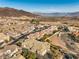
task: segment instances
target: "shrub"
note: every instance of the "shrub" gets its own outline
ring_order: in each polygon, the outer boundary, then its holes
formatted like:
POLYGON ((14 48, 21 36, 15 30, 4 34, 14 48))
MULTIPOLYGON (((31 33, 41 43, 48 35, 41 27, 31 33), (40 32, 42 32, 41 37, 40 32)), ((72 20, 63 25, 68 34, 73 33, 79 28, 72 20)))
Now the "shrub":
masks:
POLYGON ((44 41, 42 42, 49 41, 49 39, 46 39, 52 35, 50 34, 44 34, 42 38, 39 39, 39 41, 44 41))
POLYGON ((39 24, 39 20, 33 19, 30 21, 30 23, 35 24, 39 24))
POLYGON ((22 55, 27 59, 36 59, 36 54, 32 52, 31 53, 28 49, 24 48, 22 50, 22 55))
POLYGON ((60 50, 61 48, 58 46, 52 45, 51 43, 50 50, 51 50, 53 59, 59 59, 62 54, 60 50))
POLYGON ((60 31, 69 32, 69 30, 67 26, 62 26, 64 25, 58 27, 59 32, 60 31))
POLYGON ((23 44, 20 42, 15 43, 19 46, 21 46, 23 44))
POLYGON ((64 55, 63 59, 78 59, 75 55, 70 53, 68 55, 67 53, 65 54, 64 55))
POLYGON ((54 33, 58 32, 58 30, 54 30, 52 34, 56 34, 54 33))

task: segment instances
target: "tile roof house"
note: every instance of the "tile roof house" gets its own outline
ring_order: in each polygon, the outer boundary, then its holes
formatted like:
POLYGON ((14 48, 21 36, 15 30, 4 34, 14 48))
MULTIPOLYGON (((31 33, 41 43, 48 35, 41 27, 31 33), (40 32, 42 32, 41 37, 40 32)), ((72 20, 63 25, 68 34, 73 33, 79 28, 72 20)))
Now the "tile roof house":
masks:
POLYGON ((56 33, 48 38, 46 39, 49 39, 51 43, 51 44, 62 47, 62 48, 66 48, 66 45, 62 39, 61 41, 61 37, 57 36, 59 35, 59 32, 56 33))

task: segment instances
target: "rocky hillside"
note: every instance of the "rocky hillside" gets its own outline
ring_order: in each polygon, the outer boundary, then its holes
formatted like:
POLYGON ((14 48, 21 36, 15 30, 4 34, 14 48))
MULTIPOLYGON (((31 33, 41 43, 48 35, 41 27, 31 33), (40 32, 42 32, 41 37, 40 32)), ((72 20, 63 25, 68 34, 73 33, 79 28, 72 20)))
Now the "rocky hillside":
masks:
POLYGON ((22 16, 27 16, 32 17, 36 17, 38 15, 32 14, 32 13, 21 10, 16 9, 12 8, 4 7, 6 8, 0 8, 0 16, 15 16, 13 17, 22 16))

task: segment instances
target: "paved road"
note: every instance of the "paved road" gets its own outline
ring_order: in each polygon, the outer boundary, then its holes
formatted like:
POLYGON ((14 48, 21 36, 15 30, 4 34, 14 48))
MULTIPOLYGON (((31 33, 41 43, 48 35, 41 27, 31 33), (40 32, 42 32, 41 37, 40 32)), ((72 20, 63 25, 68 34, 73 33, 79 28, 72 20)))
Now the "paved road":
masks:
POLYGON ((28 33, 27 32, 23 32, 23 33, 15 37, 12 38, 15 40, 13 40, 8 43, 9 45, 14 44, 18 41, 23 40, 23 38, 24 38, 31 34, 42 31, 43 30, 47 29, 52 26, 44 26, 46 27, 36 28, 32 31, 28 33))

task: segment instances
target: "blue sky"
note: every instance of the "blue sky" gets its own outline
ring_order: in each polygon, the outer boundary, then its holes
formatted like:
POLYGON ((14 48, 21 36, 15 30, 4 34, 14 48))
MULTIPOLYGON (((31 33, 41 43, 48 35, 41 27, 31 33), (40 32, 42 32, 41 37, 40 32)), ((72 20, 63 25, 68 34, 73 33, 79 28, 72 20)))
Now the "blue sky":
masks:
POLYGON ((45 13, 49 12, 47 13, 54 12, 72 12, 79 11, 79 0, 0 0, 0 7, 9 7, 13 8, 22 9, 26 11, 35 12, 47 12, 45 13))

